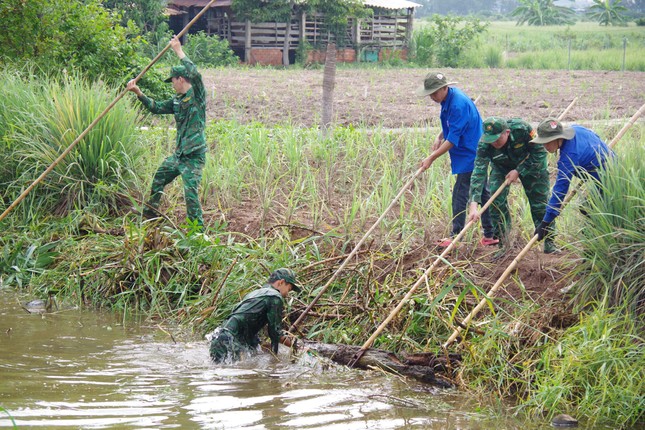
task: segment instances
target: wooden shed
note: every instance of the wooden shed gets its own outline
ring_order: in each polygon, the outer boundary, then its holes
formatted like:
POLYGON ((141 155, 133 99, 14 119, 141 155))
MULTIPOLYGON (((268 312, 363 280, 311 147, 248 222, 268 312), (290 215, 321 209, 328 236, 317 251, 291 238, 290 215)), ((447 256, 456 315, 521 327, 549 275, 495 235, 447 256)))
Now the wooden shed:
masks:
MULTIPOLYGON (((320 13, 308 14, 301 11, 294 13, 288 28, 286 22, 269 22, 257 23, 236 20, 231 7, 232 0, 218 0, 190 30, 190 33, 202 32, 228 40, 232 50, 248 64, 278 65, 294 63, 296 52, 302 41, 306 41, 312 49, 309 53, 309 62, 322 61, 323 55, 319 49, 330 40, 330 35, 325 31, 324 15, 320 13)), ((378 61, 387 56, 395 55, 401 58, 406 58, 408 45, 412 32, 414 9, 420 5, 407 0, 364 0, 365 6, 373 10, 373 15, 363 19, 350 18, 344 37, 336 41, 337 45, 338 61, 378 61)), ((178 33, 210 0, 168 0, 168 15, 171 29, 178 33)))

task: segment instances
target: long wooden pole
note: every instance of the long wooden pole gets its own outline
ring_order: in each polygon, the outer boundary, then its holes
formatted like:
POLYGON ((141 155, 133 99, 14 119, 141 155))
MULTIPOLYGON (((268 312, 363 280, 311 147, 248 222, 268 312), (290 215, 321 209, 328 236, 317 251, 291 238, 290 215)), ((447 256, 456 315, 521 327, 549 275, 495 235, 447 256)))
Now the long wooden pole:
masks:
MULTIPOLYGON (((452 239, 450 244, 435 260, 432 264, 417 281, 399 303, 396 308, 392 310, 386 319, 379 325, 375 331, 355 355, 349 365, 351 367, 357 362, 367 349, 369 349, 376 338, 385 328, 389 323, 400 311, 405 304, 411 297, 419 286, 428 279, 428 276, 450 252, 454 248, 456 244, 466 233, 474 223, 474 221, 469 221, 458 235, 452 239)), ((506 186, 510 185, 509 181, 505 180, 501 186, 496 191, 480 209, 477 216, 481 216, 483 213, 502 192, 506 186)), ((577 100, 576 96, 564 111, 560 114, 559 119, 563 118, 577 100)))
MULTIPOLYGON (((537 241, 538 235, 532 236, 532 238, 503 273, 487 294, 487 297, 481 300, 479 304, 475 307, 463 321, 464 327, 469 323, 494 295, 501 285, 514 270, 525 255, 537 241)), ((641 116, 645 110, 645 103, 631 118, 608 145, 611 149, 616 144, 625 133, 637 120, 641 116)), ((445 348, 455 341, 462 329, 461 327, 457 327, 447 341, 442 346, 445 348)), ((577 192, 581 185, 581 182, 565 198, 562 203, 561 210, 564 208, 577 192)))
POLYGON ((302 321, 340 273, 350 261, 360 248, 368 237, 385 217, 398 200, 424 170, 420 167, 410 180, 406 183, 381 215, 364 235, 347 256, 339 267, 321 289, 317 295, 300 315, 296 321, 291 325, 288 331, 292 333, 301 321, 302 321))
MULTIPOLYGON (((23 191, 20 195, 0 216, 0 222, 31 192, 75 147, 92 129, 118 102, 129 90, 122 90, 116 97, 105 109, 58 157, 40 176, 23 191)), ((177 36, 179 38, 186 34, 187 30, 218 0, 211 0, 184 28, 177 36)), ((134 79, 136 83, 163 55, 171 47, 169 42, 157 55, 134 79)))
MULTIPOLYGON (((344 268, 358 251, 365 241, 373 231, 381 222, 403 194, 424 170, 423 168, 419 168, 412 177, 402 188, 389 205, 381 215, 359 241, 345 259, 341 265, 332 275, 321 289, 317 295, 300 315, 297 319, 290 327, 288 331, 293 332, 298 325, 306 316, 311 310, 344 268)), ((477 103, 481 96, 478 96, 473 103, 477 103)))

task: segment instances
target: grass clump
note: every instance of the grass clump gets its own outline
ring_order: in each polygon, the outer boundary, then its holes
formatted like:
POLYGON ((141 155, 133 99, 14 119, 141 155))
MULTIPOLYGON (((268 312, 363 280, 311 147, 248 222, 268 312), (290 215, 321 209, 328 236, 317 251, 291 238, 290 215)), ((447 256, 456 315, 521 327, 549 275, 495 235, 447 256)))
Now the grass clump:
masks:
MULTIPOLYGON (((116 91, 98 82, 90 83, 77 75, 62 75, 57 78, 38 78, 17 73, 6 73, 8 81, 3 87, 1 97, 4 101, 0 107, 0 155, 3 165, 0 177, 5 186, 2 197, 7 201, 13 200, 48 167, 53 164, 58 157, 116 97, 116 91)), ((136 140, 137 132, 135 127, 137 112, 129 103, 117 103, 37 187, 22 206, 24 218, 28 219, 35 211, 63 213, 75 207, 98 204, 108 209, 114 209, 118 204, 118 195, 131 187, 130 183, 136 176, 134 169, 141 153, 136 140)))
POLYGON ((639 333, 639 327, 630 317, 609 311, 603 306, 598 306, 591 312, 583 316, 579 324, 567 330, 558 341, 547 345, 535 367, 536 371, 535 381, 525 401, 518 410, 540 415, 546 414, 550 418, 559 413, 573 413, 592 426, 597 422, 610 423, 618 428, 635 426, 645 420, 645 355, 643 351, 645 340, 639 333))
POLYGON ((576 303, 581 310, 589 303, 604 301, 610 306, 624 309, 633 315, 642 319, 645 314, 645 250, 645 171, 641 161, 645 153, 643 146, 633 145, 622 148, 618 153, 615 160, 609 163, 601 174, 601 183, 598 188, 591 186, 587 187, 589 194, 588 200, 584 205, 589 214, 583 221, 584 226, 579 233, 579 240, 571 245, 581 251, 581 257, 571 272, 571 277, 576 280, 574 287, 576 303))

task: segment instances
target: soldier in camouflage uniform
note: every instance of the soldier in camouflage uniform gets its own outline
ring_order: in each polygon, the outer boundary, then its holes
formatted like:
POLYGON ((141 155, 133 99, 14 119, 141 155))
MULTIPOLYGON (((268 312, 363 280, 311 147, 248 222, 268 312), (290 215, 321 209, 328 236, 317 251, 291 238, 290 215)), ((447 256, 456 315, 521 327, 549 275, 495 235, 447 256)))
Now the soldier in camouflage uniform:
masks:
MULTIPOLYGON (((519 178, 523 186, 529 202, 532 219, 536 228, 544 218, 550 187, 547 166, 547 153, 542 145, 531 143, 536 134, 532 126, 519 118, 508 119, 489 117, 484 122, 484 133, 478 146, 470 187, 470 213, 469 220, 474 221, 478 219, 478 206, 486 203, 481 200, 482 188, 487 176, 489 163, 491 167, 489 181, 492 195, 508 179, 511 184, 519 178)), ((510 215, 507 198, 509 189, 507 186, 491 205, 491 215, 495 235, 500 241, 502 249, 507 242, 507 236, 511 226, 510 215)), ((544 252, 551 253, 555 251, 552 233, 545 239, 544 252)))
POLYGON ((300 288, 297 282, 293 271, 286 268, 280 268, 272 273, 264 286, 246 295, 240 303, 232 310, 231 314, 223 324, 214 331, 210 346, 210 356, 214 362, 219 363, 227 359, 233 361, 238 360, 243 352, 255 352, 260 343, 258 332, 267 324, 272 350, 277 355, 279 342, 289 346, 296 342, 293 338, 282 335, 281 325, 283 316, 283 300, 291 290, 299 292, 300 288))
MULTIPOLYGON (((167 157, 157 171, 153 179, 150 198, 148 205, 157 210, 165 186, 173 181, 177 176, 181 175, 184 185, 184 193, 187 210, 187 218, 203 228, 202 208, 200 204, 198 192, 206 159, 205 123, 206 119, 206 93, 201 76, 193 62, 184 53, 179 40, 175 35, 170 42, 171 47, 181 61, 181 65, 173 66, 169 78, 164 82, 172 82, 173 87, 177 94, 173 98, 163 101, 156 101, 145 96, 133 80, 128 83, 126 89, 135 93, 144 106, 151 112, 155 114, 174 114, 177 128, 176 145, 175 151, 171 156, 167 157)), ((142 214, 147 218, 155 217, 155 212, 147 207, 142 214)))

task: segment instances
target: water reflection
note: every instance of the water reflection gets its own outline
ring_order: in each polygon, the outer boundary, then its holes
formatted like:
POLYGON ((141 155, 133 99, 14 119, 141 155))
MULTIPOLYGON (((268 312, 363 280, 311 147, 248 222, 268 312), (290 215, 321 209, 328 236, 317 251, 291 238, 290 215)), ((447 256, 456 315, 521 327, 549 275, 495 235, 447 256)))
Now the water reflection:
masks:
MULTIPOLYGON (((456 393, 434 390, 426 386, 387 375, 338 367, 305 354, 293 363, 283 350, 279 361, 268 355, 260 355, 231 366, 216 366, 210 363, 206 341, 194 340, 175 344, 157 327, 119 321, 116 316, 98 312, 71 310, 42 315, 28 314, 21 308, 14 294, 0 289, 0 405, 10 413, 18 427, 86 429, 120 428, 157 429, 179 428, 186 429, 391 429, 414 428, 451 429, 499 429, 499 422, 468 412, 476 407, 456 393)), ((0 427, 12 427, 12 421, 0 409, 0 427)), ((501 428, 542 428, 508 421, 501 428)))

